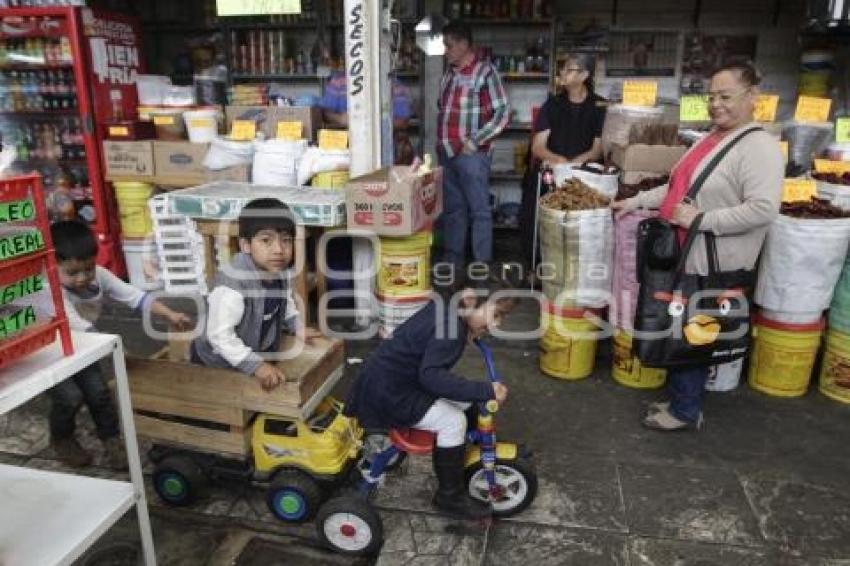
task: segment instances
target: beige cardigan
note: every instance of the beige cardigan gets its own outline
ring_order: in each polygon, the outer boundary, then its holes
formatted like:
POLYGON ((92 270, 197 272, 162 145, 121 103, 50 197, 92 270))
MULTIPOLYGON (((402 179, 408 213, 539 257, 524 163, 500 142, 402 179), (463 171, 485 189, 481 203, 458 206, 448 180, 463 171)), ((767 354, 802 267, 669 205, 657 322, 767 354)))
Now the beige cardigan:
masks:
MULTIPOLYGON (((696 206, 705 214, 699 230, 715 233, 721 270, 752 269, 757 261, 769 226, 778 214, 781 202, 785 165, 780 147, 775 138, 763 131, 756 131, 746 136, 733 147, 708 177, 696 197, 696 206)), ((659 208, 668 190, 667 184, 624 201, 626 209, 645 208, 659 208)), ((687 261, 686 272, 705 275, 709 272, 704 237, 698 236, 687 261)), ((729 133, 702 162, 694 173, 694 181, 717 152, 742 131, 757 124, 751 123, 729 133)))

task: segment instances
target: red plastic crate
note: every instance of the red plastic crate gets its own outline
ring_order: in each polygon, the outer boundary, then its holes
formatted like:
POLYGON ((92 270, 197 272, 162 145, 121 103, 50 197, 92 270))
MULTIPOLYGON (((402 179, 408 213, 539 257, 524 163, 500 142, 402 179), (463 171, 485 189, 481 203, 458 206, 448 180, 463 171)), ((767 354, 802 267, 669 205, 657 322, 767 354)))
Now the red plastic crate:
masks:
POLYGON ((9 285, 30 275, 45 272, 47 277, 55 316, 51 321, 38 324, 10 338, 0 341, 0 367, 6 366, 16 360, 52 343, 58 330, 61 340, 64 354, 69 357, 73 352, 69 325, 64 310, 64 306, 54 253, 44 195, 40 175, 30 174, 0 180, 0 203, 31 198, 35 208, 35 219, 26 221, 26 225, 35 225, 42 234, 45 244, 45 248, 29 255, 0 262, 0 285, 9 285))

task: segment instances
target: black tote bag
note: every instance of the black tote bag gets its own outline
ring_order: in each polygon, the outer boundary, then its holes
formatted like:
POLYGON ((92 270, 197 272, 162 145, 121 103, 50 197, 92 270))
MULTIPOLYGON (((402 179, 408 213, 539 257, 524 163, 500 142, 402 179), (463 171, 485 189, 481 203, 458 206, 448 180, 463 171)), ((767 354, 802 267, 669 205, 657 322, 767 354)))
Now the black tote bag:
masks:
MULTIPOLYGON (((747 355, 750 342, 750 306, 756 278, 755 270, 720 271, 715 238, 710 232, 704 234, 709 270, 706 276, 685 273, 687 258, 697 236, 703 216, 699 215, 691 225, 684 243, 680 246, 676 226, 660 218, 647 219, 640 223, 638 230, 637 274, 640 285, 634 326, 635 353, 645 366, 667 368, 726 363, 747 355)), ((745 136, 761 128, 751 128, 741 133, 717 154, 690 188, 687 196, 694 198, 709 175, 732 147, 745 136)))

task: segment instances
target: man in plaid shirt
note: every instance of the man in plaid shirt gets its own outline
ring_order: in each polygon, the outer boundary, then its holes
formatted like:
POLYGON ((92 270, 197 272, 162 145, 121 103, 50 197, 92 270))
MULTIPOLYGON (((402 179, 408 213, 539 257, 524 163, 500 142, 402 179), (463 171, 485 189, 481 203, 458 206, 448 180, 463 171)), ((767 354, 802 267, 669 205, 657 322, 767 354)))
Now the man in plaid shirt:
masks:
POLYGON ((445 208, 443 216, 444 242, 443 261, 451 263, 457 268, 463 268, 466 260, 467 234, 471 228, 473 260, 477 262, 490 262, 492 258, 492 214, 490 204, 489 177, 492 158, 491 142, 508 124, 510 113, 506 93, 498 73, 490 62, 479 58, 473 48, 471 27, 461 22, 451 22, 442 29, 448 68, 442 79, 438 110, 437 151, 440 163, 444 169, 444 196, 445 208))

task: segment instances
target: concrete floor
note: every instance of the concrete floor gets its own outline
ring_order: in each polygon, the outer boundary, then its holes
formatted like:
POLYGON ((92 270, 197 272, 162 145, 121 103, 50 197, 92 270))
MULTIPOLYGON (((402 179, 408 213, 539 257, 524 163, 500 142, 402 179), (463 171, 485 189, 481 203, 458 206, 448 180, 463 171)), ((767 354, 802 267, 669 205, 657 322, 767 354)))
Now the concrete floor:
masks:
MULTIPOLYGON (((638 422, 642 408, 659 394, 623 388, 611 380, 608 345, 601 347, 594 376, 576 383, 550 379, 539 372, 535 342, 495 343, 496 357, 511 394, 497 420, 501 439, 524 442, 535 452, 541 489, 534 504, 521 515, 488 526, 445 519, 434 513, 429 503, 434 483, 428 458, 413 458, 390 476, 376 499, 385 525, 385 545, 374 560, 353 561, 318 550, 313 525, 291 527, 276 522, 265 508, 262 491, 243 485, 215 486, 209 498, 196 506, 179 510, 163 507, 149 489, 159 561, 163 565, 224 564, 263 564, 496 565, 758 566, 850 565, 850 409, 812 392, 800 399, 773 399, 742 386, 730 393, 708 395, 706 405, 707 428, 699 433, 659 433, 643 429, 638 422)), ((0 419, 0 461, 50 469, 61 468, 47 449, 46 401, 43 397, 0 419)), ((81 564, 97 566, 133 564, 134 518, 126 517, 81 564)), ((138 323, 124 311, 114 310, 105 322, 110 329, 124 333, 131 348, 143 352, 155 348, 139 337, 138 323)), ((534 328, 538 316, 532 304, 524 304, 510 317, 510 328, 534 328)), ((469 350, 456 369, 467 376, 484 376, 478 352, 469 350)), ((99 450, 87 413, 79 416, 81 440, 95 451, 99 450)), ((349 343, 347 357, 365 357, 375 343, 349 343)), ((348 364, 340 394, 359 368, 348 364)), ((113 473, 94 466, 92 473, 113 478, 113 473)))

